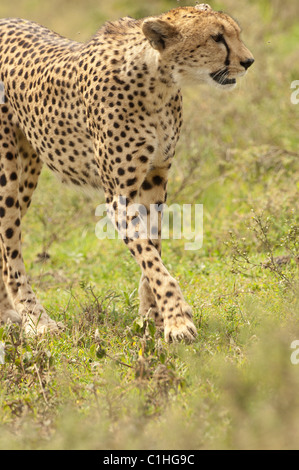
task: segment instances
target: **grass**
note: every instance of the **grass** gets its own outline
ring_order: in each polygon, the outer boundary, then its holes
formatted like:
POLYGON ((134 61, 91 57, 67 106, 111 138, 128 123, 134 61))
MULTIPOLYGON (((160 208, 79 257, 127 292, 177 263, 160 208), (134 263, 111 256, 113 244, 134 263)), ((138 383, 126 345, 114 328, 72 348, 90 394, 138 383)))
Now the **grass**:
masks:
MULTIPOLYGON (((98 240, 95 236, 95 208, 103 198, 93 199, 62 187, 49 172, 44 171, 31 208, 24 222, 23 238, 26 266, 34 288, 50 315, 66 324, 66 330, 57 336, 28 338, 15 326, 0 326, 0 339, 6 347, 6 364, 0 367, 0 449, 298 449, 299 431, 298 365, 291 363, 291 343, 299 338, 298 309, 298 107, 290 103, 291 81, 299 79, 298 52, 298 3, 290 0, 287 9, 281 10, 278 0, 242 2, 229 0, 213 5, 231 12, 242 23, 244 39, 257 61, 234 93, 222 94, 206 87, 186 89, 184 105, 185 123, 172 172, 169 193, 169 203, 204 203, 204 244, 199 251, 184 251, 184 240, 163 241, 165 264, 180 283, 186 298, 193 308, 199 337, 193 345, 167 345, 151 323, 137 317, 139 269, 120 240, 98 240)), ((69 16, 70 2, 65 0, 50 11, 41 1, 1 2, 0 16, 21 16, 36 20, 70 37, 87 39, 104 20, 126 15, 139 16, 157 13, 178 4, 170 1, 137 2, 113 1, 104 6, 92 0, 79 3, 69 16)))

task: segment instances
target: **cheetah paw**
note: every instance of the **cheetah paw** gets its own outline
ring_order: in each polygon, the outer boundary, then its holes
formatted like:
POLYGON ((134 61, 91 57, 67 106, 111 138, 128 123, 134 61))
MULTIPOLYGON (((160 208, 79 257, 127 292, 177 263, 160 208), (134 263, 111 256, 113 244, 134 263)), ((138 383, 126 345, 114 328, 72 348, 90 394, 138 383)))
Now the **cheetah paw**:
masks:
POLYGON ((6 323, 10 322, 12 323, 21 324, 21 316, 17 311, 10 309, 9 309, 0 314, 0 322, 6 323))
POLYGON ((64 325, 60 322, 56 322, 48 317, 47 315, 42 315, 39 319, 34 316, 27 315, 24 324, 24 330, 26 334, 30 336, 41 335, 48 333, 58 333, 64 329, 64 325))
POLYGON ((196 339, 197 335, 197 331, 192 320, 192 313, 191 309, 188 305, 187 307, 178 307, 175 312, 173 312, 164 319, 165 326, 164 333, 166 342, 178 342, 183 341, 187 343, 191 343, 196 339))

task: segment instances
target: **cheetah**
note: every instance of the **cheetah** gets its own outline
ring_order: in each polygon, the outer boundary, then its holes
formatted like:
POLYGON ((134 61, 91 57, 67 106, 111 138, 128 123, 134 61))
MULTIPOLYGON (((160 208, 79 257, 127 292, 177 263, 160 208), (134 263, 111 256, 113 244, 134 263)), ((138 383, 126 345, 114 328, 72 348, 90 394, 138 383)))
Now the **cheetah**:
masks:
MULTIPOLYGON (((214 11, 207 3, 191 7, 179 7, 157 16, 140 19, 125 17, 114 22, 107 22, 87 43, 79 43, 65 38, 33 22, 21 19, 0 19, 0 79, 5 89, 5 100, 0 106, 0 254, 0 321, 21 322, 25 331, 37 333, 59 329, 60 325, 49 317, 33 292, 26 274, 21 248, 21 221, 29 206, 44 164, 53 171, 62 182, 83 189, 90 187, 96 190, 104 190, 106 204, 114 213, 125 212, 129 204, 136 203, 146 207, 165 203, 168 176, 182 124, 182 101, 181 88, 183 84, 205 82, 225 90, 234 88, 238 77, 242 77, 255 60, 240 38, 240 26, 226 13, 214 11)), ((139 288, 140 303, 139 314, 152 316, 157 325, 164 326, 165 341, 193 341, 198 334, 192 319, 192 309, 185 301, 178 283, 167 270, 161 259, 161 211, 158 217, 158 237, 138 238, 138 230, 122 238, 142 270, 139 288)), ((125 227, 132 219, 128 214, 122 222, 125 227)), ((121 224, 116 220, 115 225, 118 230, 121 224)))

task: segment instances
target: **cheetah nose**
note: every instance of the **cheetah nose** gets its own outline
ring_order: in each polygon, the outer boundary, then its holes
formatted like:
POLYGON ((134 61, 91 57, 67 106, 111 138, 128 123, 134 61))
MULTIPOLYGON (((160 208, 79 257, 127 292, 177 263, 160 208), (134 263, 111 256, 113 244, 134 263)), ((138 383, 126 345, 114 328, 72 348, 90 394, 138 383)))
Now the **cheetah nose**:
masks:
POLYGON ((251 59, 248 59, 244 61, 240 61, 241 66, 243 66, 246 70, 254 63, 254 59, 253 58, 249 58, 251 59))

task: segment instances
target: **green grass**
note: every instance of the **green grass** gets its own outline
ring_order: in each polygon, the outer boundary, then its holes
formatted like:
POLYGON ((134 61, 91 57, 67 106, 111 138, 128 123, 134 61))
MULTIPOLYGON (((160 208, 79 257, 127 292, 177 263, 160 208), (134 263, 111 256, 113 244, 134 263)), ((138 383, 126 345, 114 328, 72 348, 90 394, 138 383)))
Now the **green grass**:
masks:
MULTIPOLYGON (((298 265, 298 120, 299 106, 290 104, 291 82, 299 78, 298 45, 298 1, 290 0, 287 9, 281 10, 278 1, 245 2, 230 1, 216 3, 241 21, 245 42, 255 55, 256 63, 234 93, 224 94, 206 87, 186 88, 184 104, 185 123, 173 167, 169 189, 169 203, 204 203, 204 244, 199 251, 184 251, 184 240, 163 240, 163 258, 167 267, 179 281, 187 301, 192 305, 199 336, 193 345, 167 345, 152 325, 137 317, 140 270, 120 240, 98 240, 95 235, 95 208, 103 200, 102 195, 93 199, 62 187, 49 172, 44 170, 31 208, 24 222, 23 238, 25 262, 33 287, 50 315, 65 324, 66 330, 57 336, 27 339, 17 327, 0 326, 0 340, 6 345, 6 364, 0 368, 0 449, 285 449, 298 448, 299 436, 299 366, 291 363, 291 343, 299 338, 298 265), (286 264, 279 264, 280 256, 288 256, 286 264)), ((105 6, 94 0, 78 3, 69 16, 70 2, 60 1, 49 9, 42 1, 22 0, 0 4, 0 16, 27 16, 71 37, 86 39, 106 20, 129 14, 138 16, 154 14, 177 5, 174 1, 133 2, 113 1, 105 6)))

